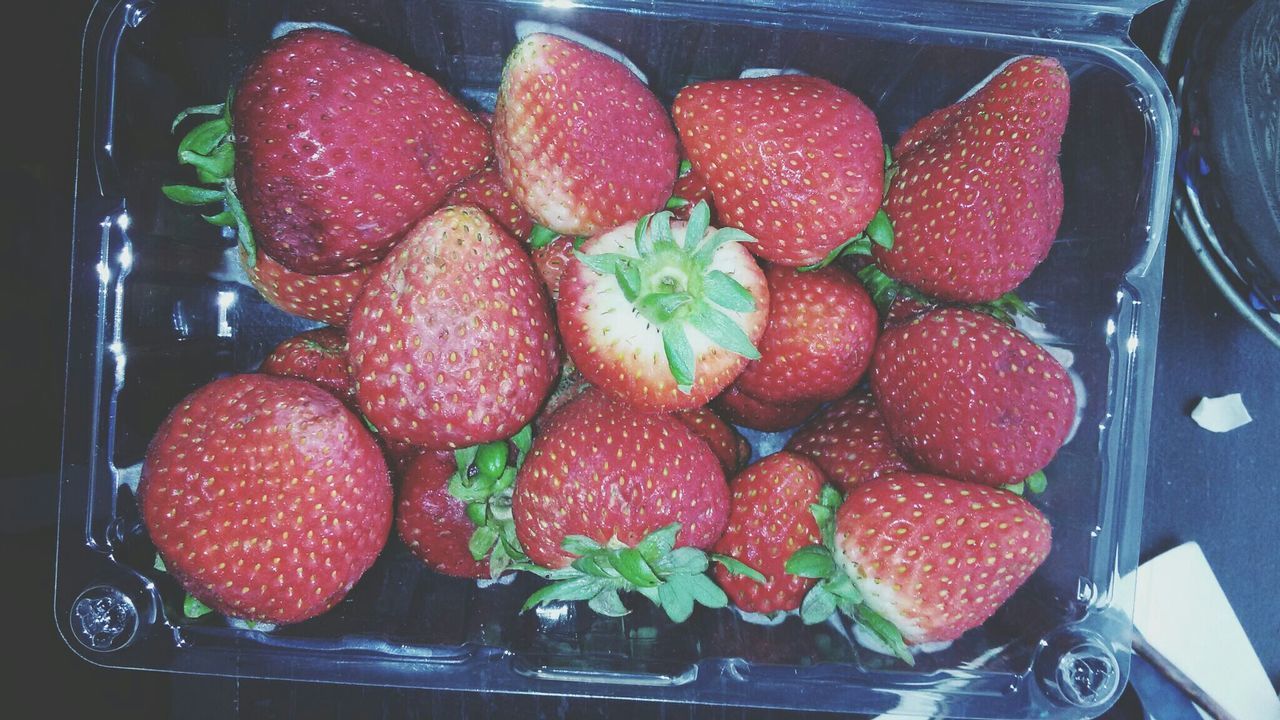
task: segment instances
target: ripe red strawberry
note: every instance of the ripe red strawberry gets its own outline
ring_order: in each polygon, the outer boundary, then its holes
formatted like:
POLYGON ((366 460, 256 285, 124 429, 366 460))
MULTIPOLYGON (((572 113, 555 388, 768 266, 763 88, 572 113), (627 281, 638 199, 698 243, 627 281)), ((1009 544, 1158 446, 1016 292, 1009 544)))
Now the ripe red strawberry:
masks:
POLYGON ((588 239, 561 279, 558 321, 566 351, 586 380, 610 395, 643 410, 665 412, 702 406, 732 382, 750 358, 759 356, 753 344, 763 333, 770 303, 764 276, 747 250, 734 238, 741 237, 740 230, 708 228, 709 208, 699 204, 688 223, 671 221, 665 211, 588 239))
POLYGON ((836 265, 807 272, 771 264, 766 269, 770 292, 770 312, 768 325, 760 341, 760 359, 748 364, 736 382, 740 389, 758 399, 774 403, 795 403, 801 401, 828 401, 842 396, 858 383, 869 364, 878 332, 879 318, 870 297, 855 277, 836 265))
POLYGON ((478 209, 454 206, 442 209, 422 221, 378 268, 356 306, 348 331, 352 372, 357 381, 357 397, 362 411, 385 439, 405 441, 431 449, 460 448, 510 437, 533 418, 555 379, 559 364, 555 333, 547 299, 532 262, 521 245, 478 209))
POLYGON ((677 170, 675 133, 660 101, 627 67, 612 58, 564 38, 536 32, 520 42, 506 60, 494 115, 494 149, 502 175, 514 196, 537 222, 557 233, 581 236, 602 232, 662 208, 670 196, 677 170))
POLYGON ((985 314, 970 309, 950 308, 932 311, 898 327, 886 329, 877 345, 871 382, 877 404, 899 449, 920 468, 955 478, 990 485, 1017 483, 1047 465, 1068 435, 1074 419, 1076 393, 1064 368, 1038 345, 1018 331, 985 314))
POLYGON ((433 452, 426 452, 417 456, 404 470, 397 507, 396 526, 400 537, 408 548, 432 569, 447 575, 466 578, 487 578, 490 574, 488 562, 474 559, 469 548, 469 541, 476 528, 466 511, 467 504, 448 493, 449 482, 458 468, 452 459, 433 452))
POLYGON ((1051 528, 1048 521, 1031 503, 1011 493, 926 474, 895 473, 862 484, 848 496, 836 515, 836 562, 861 593, 864 606, 892 625, 907 645, 952 640, 986 621, 1043 562, 1051 549, 1051 528))
POLYGON ((349 320, 351 309, 362 292, 371 269, 367 265, 345 273, 326 275, 307 275, 291 271, 257 250, 255 264, 250 268, 242 248, 239 257, 250 282, 269 303, 289 313, 335 326, 344 326, 349 320))
POLYGON ((769 261, 794 266, 818 263, 832 250, 865 229, 880 206, 883 192, 884 150, 874 115, 856 96, 824 80, 808 76, 786 75, 772 77, 704 82, 683 88, 675 99, 672 112, 683 145, 696 172, 707 180, 722 224, 746 231, 759 241, 751 250, 769 261))
POLYGON ((795 403, 771 403, 759 400, 741 390, 736 382, 712 401, 712 406, 733 424, 766 432, 775 432, 795 427, 812 415, 818 408, 820 403, 816 401, 802 401, 795 403))
POLYGON ((674 416, 683 423, 696 435, 705 441, 720 462, 726 476, 733 475, 746 466, 751 454, 751 448, 746 439, 712 410, 706 407, 701 407, 676 412, 674 416))
POLYGON ((438 206, 449 188, 483 168, 492 148, 485 127, 432 79, 409 68, 393 56, 340 33, 305 28, 274 41, 247 70, 234 97, 235 184, 257 241, 268 255, 293 271, 314 274, 345 272, 382 257, 411 225, 438 206))
POLYGON ((890 472, 906 471, 911 469, 895 448, 881 414, 869 392, 860 389, 829 405, 795 434, 788 442, 786 449, 806 456, 815 461, 829 479, 843 492, 848 492, 858 485, 890 472))
POLYGON ((260 374, 225 377, 200 388, 183 400, 160 426, 147 451, 137 494, 142 518, 168 572, 194 597, 226 616, 268 623, 293 623, 311 618, 333 607, 372 564, 387 539, 392 517, 392 493, 385 462, 378 444, 356 416, 330 393, 306 381, 260 374))
POLYGON ((534 594, 526 608, 551 599, 590 600, 594 610, 609 615, 625 614, 617 592, 638 589, 679 621, 688 616, 695 602, 721 607, 728 601, 706 576, 707 558, 699 549, 709 548, 723 534, 729 511, 728 489, 716 457, 704 442, 673 416, 639 413, 591 388, 561 408, 543 426, 517 476, 512 508, 518 540, 533 563, 557 571, 550 576, 561 581, 534 594), (613 577, 596 576, 597 568, 616 567, 613 577))
POLYGON ((487 213, 515 238, 523 240, 528 238, 532 232, 534 223, 532 219, 515 200, 510 191, 504 184, 500 173, 495 165, 491 165, 454 188, 445 199, 445 204, 454 205, 472 205, 478 207, 487 213))
POLYGON ((824 480, 821 470, 809 459, 794 453, 783 451, 764 458, 750 466, 730 482, 731 514, 725 533, 715 545, 715 552, 732 557, 764 575, 766 580, 763 584, 743 575, 733 575, 722 565, 714 569, 714 577, 736 606, 748 612, 768 613, 798 609, 804 596, 814 584, 814 580, 785 573, 784 564, 801 547, 821 542, 820 530, 809 506, 819 502, 824 480))
POLYGON ((972 303, 991 301, 1016 288, 1047 255, 1057 232, 1063 208, 1063 191, 1058 156, 1069 109, 1069 79, 1058 61, 1040 56, 1016 59, 959 102, 928 115, 903 136, 894 151, 898 167, 889 187, 885 206, 894 226, 893 248, 874 247, 873 252, 882 269, 892 277, 942 299, 972 303))
POLYGON ((566 236, 559 236, 547 244, 534 249, 531 254, 534 262, 545 283, 553 302, 559 302, 559 282, 565 270, 575 259, 573 238, 566 236))
POLYGON ((351 375, 347 359, 347 343, 345 335, 339 328, 321 328, 304 332, 282 341, 263 361, 260 372, 278 376, 293 377, 311 381, 331 392, 350 407, 355 407, 355 382, 351 375))
POLYGON ((694 170, 686 159, 681 164, 679 174, 672 192, 672 200, 667 203, 672 211, 674 220, 688 220, 691 210, 700 202, 706 202, 711 210, 711 222, 714 226, 719 223, 716 217, 712 194, 704 178, 694 170))

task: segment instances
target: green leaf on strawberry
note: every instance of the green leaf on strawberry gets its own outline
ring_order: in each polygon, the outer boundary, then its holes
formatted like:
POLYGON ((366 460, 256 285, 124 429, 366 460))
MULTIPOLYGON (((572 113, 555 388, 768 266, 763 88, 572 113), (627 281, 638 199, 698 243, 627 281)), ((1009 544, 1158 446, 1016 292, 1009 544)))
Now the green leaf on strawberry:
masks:
MULTIPOLYGON (((526 457, 532 438, 530 426, 525 426, 512 438, 454 450, 456 469, 448 482, 448 493, 467 504, 466 516, 476 526, 468 542, 468 549, 474 560, 481 561, 488 555, 491 577, 496 578, 509 569, 528 569, 532 567, 516 537, 511 509, 511 502, 516 472, 526 457)), ((578 538, 574 541, 592 542, 585 538, 578 538)))
POLYGON ((197 619, 213 612, 211 608, 193 596, 189 594, 185 596, 183 607, 183 612, 186 617, 192 619, 197 619))

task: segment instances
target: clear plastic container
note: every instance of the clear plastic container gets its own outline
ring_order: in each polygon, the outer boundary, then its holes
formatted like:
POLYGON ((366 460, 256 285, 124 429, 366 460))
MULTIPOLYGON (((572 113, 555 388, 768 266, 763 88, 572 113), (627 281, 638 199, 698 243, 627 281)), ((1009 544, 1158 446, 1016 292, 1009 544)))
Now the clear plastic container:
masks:
POLYGON ((87 660, 109 666, 209 674, 467 690, 631 698, 732 705, 1000 718, 1094 717, 1109 707, 1127 680, 1132 589, 1123 579, 1137 558, 1175 128, 1168 89, 1127 36, 1129 20, 1147 2, 952 2, 939 0, 686 2, 609 0, 478 1, 368 0, 298 3, 279 0, 100 2, 85 34, 55 614, 65 639, 87 660), (268 633, 230 627, 217 617, 184 620, 179 587, 152 567, 154 553, 140 523, 132 491, 147 441, 169 409, 187 392, 221 374, 252 370, 274 343, 308 325, 268 307, 237 273, 231 240, 161 195, 160 185, 186 176, 176 162, 169 122, 180 108, 218 100, 281 21, 323 21, 343 27, 429 73, 478 107, 492 102, 503 60, 525 18, 558 23, 613 45, 634 60, 666 102, 689 81, 736 76, 748 67, 794 68, 832 80, 860 95, 875 111, 890 142, 922 115, 954 100, 1012 55, 1045 54, 1061 58, 1072 76, 1072 108, 1061 155, 1067 205, 1057 245, 1022 289, 1069 358, 1084 400, 1078 431, 1049 468, 1050 489, 1036 500, 1054 523, 1054 548, 1045 565, 990 621, 940 652, 920 656, 914 668, 862 649, 840 623, 805 627, 795 618, 771 627, 748 623, 733 612, 701 610, 677 627, 643 607, 623 619, 603 618, 569 604, 520 615, 517 610, 537 581, 529 577, 487 589, 430 573, 393 538, 382 558, 336 609, 310 622, 268 633))

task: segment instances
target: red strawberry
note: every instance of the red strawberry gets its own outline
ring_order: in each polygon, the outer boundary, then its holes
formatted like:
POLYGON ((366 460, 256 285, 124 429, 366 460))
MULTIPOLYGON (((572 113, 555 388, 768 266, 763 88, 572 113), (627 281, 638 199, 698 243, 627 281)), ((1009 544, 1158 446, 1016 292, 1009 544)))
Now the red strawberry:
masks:
POLYGON ((573 238, 566 236, 559 236, 549 243, 532 250, 532 257, 553 301, 559 303, 559 282, 566 269, 575 259, 573 238))
POLYGON ((861 592, 864 607, 892 625, 908 645, 952 640, 986 621, 1043 562, 1051 548, 1051 528, 1048 521, 1031 503, 1011 493, 926 474, 895 473, 862 484, 848 496, 836 515, 836 562, 861 592))
POLYGON ((814 413, 821 403, 815 401, 801 401, 797 403, 771 403, 759 400, 742 391, 735 382, 712 402, 712 406, 731 422, 737 425, 767 432, 776 432, 797 426, 814 413))
POLYGON ((358 418, 330 393, 306 381, 259 374, 224 377, 197 390, 181 402, 163 422, 148 448, 138 489, 138 502, 144 523, 169 572, 192 596, 229 617, 271 623, 295 623, 315 616, 337 604, 374 561, 386 541, 392 518, 392 494, 382 450, 358 418))
POLYGON ((683 220, 688 220, 691 210, 700 202, 706 202, 712 211, 711 224, 717 224, 711 191, 703 177, 693 170, 687 160, 681 163, 680 172, 672 192, 672 200, 667 203, 672 211, 674 219, 683 220))
POLYGON ((418 456, 405 468, 397 507, 396 528, 406 546, 432 569, 447 575, 468 578, 489 578, 488 563, 474 559, 469 549, 469 541, 476 527, 466 514, 466 504, 449 494, 448 485, 457 468, 451 457, 447 460, 429 451, 418 456))
POLYGON ((565 348, 584 378, 603 391, 642 410, 667 412, 701 406, 726 387, 738 375, 750 358, 759 357, 753 342, 760 338, 768 314, 769 298, 764 276, 746 248, 734 239, 742 236, 739 230, 708 228, 709 208, 699 204, 688 223, 670 221, 666 211, 588 239, 560 281, 558 321, 565 348))
POLYGON ((824 480, 823 474, 811 460, 791 452, 782 451, 769 456, 750 466, 731 482, 731 513, 726 531, 714 547, 715 552, 734 558, 762 574, 767 580, 761 583, 742 575, 732 575, 724 565, 715 568, 714 577, 737 607, 749 612, 768 613, 798 609, 804 596, 814 584, 814 580, 785 573, 784 564, 800 547, 821 542, 820 530, 809 506, 819 502, 824 480))
POLYGON ((423 220, 379 267, 356 306, 348 331, 352 372, 357 381, 357 397, 364 414, 386 439, 406 441, 435 450, 464 447, 510 437, 533 418, 555 379, 559 365, 554 327, 545 293, 525 249, 482 212, 470 207, 447 207, 423 220))
POLYGON ((761 358, 749 364, 736 381, 740 389, 758 399, 774 403, 795 403, 799 401, 826 401, 841 397, 857 384, 870 362, 878 331, 879 319, 871 299, 855 277, 840 267, 831 266, 807 272, 770 264, 766 269, 770 292, 770 312, 768 325, 759 343, 761 358))
POLYGON ((268 374, 309 380, 328 390, 350 407, 355 407, 355 382, 351 375, 347 359, 347 342, 344 332, 335 328, 321 328, 304 332, 284 340, 263 361, 260 371, 268 374))
POLYGON ((1069 434, 1075 415, 1074 387, 1064 368, 1038 345, 1018 331, 981 312, 952 308, 932 311, 898 327, 885 330, 877 347, 870 384, 886 423, 898 447, 921 468, 955 478, 991 485, 1017 483, 1047 465, 1069 434))
POLYGON ((675 135, 663 106, 648 88, 621 62, 559 36, 535 33, 520 41, 506 60, 494 115, 494 149, 502 175, 514 196, 537 222, 557 233, 582 236, 602 232, 662 208, 670 196, 677 168, 675 135))
POLYGON ((234 97, 235 184, 256 238, 264 251, 289 269, 310 274, 342 273, 381 258, 412 224, 435 208, 452 186, 483 168, 491 145, 484 126, 432 79, 415 71, 391 55, 339 33, 310 29, 294 31, 273 42, 246 72, 234 97))
POLYGON ((751 250, 771 262, 795 266, 820 262, 830 251, 864 230, 880 206, 883 192, 884 150, 874 115, 856 96, 824 80, 806 76, 787 75, 762 78, 703 82, 682 89, 676 98, 671 112, 694 170, 709 184, 722 224, 742 229, 760 241, 751 250))
POLYGON ((719 461, 726 475, 735 474, 746 465, 751 455, 751 448, 745 439, 730 425, 707 406, 676 412, 674 416, 683 423, 696 435, 705 441, 719 461))
POLYGON ((1057 232, 1063 208, 1063 189, 1057 157, 1068 114, 1070 88, 1067 74, 1055 59, 1027 56, 1014 61, 961 101, 927 116, 905 134, 894 150, 898 168, 890 184, 885 206, 894 226, 893 248, 874 247, 873 252, 879 265, 892 277, 942 299, 972 303, 991 301, 1016 288, 1047 255, 1057 232))
POLYGON ((829 405, 790 439, 785 448, 813 459, 828 478, 843 492, 849 492, 856 486, 887 473, 905 471, 910 469, 893 444, 882 416, 869 392, 859 389, 848 396, 829 405))
POLYGON ((246 261, 246 256, 242 248, 239 257, 250 282, 269 303, 289 313, 335 326, 345 325, 371 271, 369 267, 361 267, 346 273, 327 275, 307 275, 293 272, 273 260, 260 251, 256 251, 256 262, 251 268, 246 261))
POLYGON ((527 239, 533 231, 533 220, 519 205, 503 182, 501 175, 495 165, 491 165, 464 181, 453 189, 445 199, 445 204, 456 205, 473 205, 485 211, 509 233, 517 239, 527 239))

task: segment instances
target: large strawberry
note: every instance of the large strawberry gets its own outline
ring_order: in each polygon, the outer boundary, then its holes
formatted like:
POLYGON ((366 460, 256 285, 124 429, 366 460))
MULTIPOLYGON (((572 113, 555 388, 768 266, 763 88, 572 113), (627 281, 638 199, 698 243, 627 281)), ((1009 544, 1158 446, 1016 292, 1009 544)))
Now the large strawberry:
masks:
POLYGON ((1070 88, 1067 75, 1058 61, 1040 56, 1015 59, 956 104, 927 115, 904 135, 893 151, 898 165, 887 192, 886 208, 895 229, 892 248, 873 247, 877 262, 890 276, 942 299, 974 303, 993 300, 1018 286, 1046 256, 1055 237, 1063 209, 1063 189, 1057 157, 1068 114, 1070 88))
POLYGON ((760 582, 750 577, 732 574, 723 564, 714 569, 715 578, 736 606, 748 612, 769 613, 798 609, 815 580, 785 573, 784 564, 799 548, 821 542, 820 530, 811 511, 811 505, 820 503, 825 479, 819 468, 810 460, 798 454, 782 451, 769 456, 751 465, 731 481, 731 515, 725 532, 714 547, 715 552, 734 558, 762 575, 765 581, 760 582))
POLYGON ((371 277, 349 324, 350 359, 361 410, 386 439, 404 441, 434 449, 458 448, 508 438, 531 420, 554 382, 559 365, 554 326, 546 295, 532 262, 521 245, 478 208, 455 206, 440 210, 417 224, 371 277))
POLYGON ((743 468, 750 459, 751 448, 746 439, 714 411, 707 407, 700 407, 677 412, 673 415, 682 422, 696 435, 705 441, 720 462, 726 476, 731 476, 743 468))
POLYGON ((372 268, 365 266, 343 273, 324 275, 308 275, 291 271, 257 249, 255 262, 249 263, 245 251, 241 248, 239 258, 252 285, 269 303, 289 313, 335 326, 343 326, 348 322, 352 308, 362 291, 372 268))
POLYGON ((711 547, 723 532, 729 513, 728 489, 718 461, 707 445, 673 416, 641 413, 590 389, 555 412, 544 425, 517 477, 513 508, 517 536, 531 561, 553 572, 547 573, 557 582, 534 594, 526 607, 552 600, 590 600, 592 609, 607 615, 625 614, 618 592, 638 590, 678 621, 688 617, 695 602, 722 607, 727 601, 723 593, 704 575, 709 563, 703 549, 711 547))
POLYGON ((787 449, 804 455, 814 460, 830 480, 844 493, 860 484, 890 472, 906 471, 910 469, 895 447, 881 414, 869 392, 859 389, 846 397, 830 404, 819 414, 801 428, 788 442, 787 449))
POLYGON ((523 39, 510 53, 504 68, 494 115, 494 149, 502 175, 517 200, 540 224, 559 234, 592 235, 661 209, 670 196, 677 170, 675 134, 664 108, 650 90, 621 62, 565 38, 536 32, 523 39))
POLYGON ((1015 329, 983 313, 963 308, 949 308, 931 311, 897 327, 886 329, 877 345, 871 382, 876 402, 899 449, 919 467, 954 478, 991 485, 1020 482, 1047 465, 1067 437, 1075 417, 1075 394, 1073 384, 1063 367, 1041 347, 1015 329))
POLYGON ((386 541, 392 518, 392 491, 381 449, 357 417, 330 393, 306 381, 259 374, 221 378, 193 392, 168 415, 149 445, 137 493, 142 519, 168 571, 196 598, 224 615, 263 623, 294 623, 313 617, 337 604, 373 562, 386 541))
POLYGON ((490 139, 483 125, 432 79, 409 68, 393 56, 340 33, 308 28, 290 33, 273 42, 246 71, 234 98, 235 187, 256 239, 266 253, 291 270, 313 274, 345 272, 382 257, 413 223, 434 209, 453 185, 482 169, 490 153, 490 139))
POLYGON ((754 343, 763 334, 770 298, 763 274, 739 239, 745 239, 740 230, 708 228, 708 206, 699 203, 688 222, 671 222, 667 211, 644 217, 639 224, 629 223, 587 240, 561 279, 558 320, 566 351, 586 379, 612 396, 647 411, 671 411, 701 406, 732 382, 749 360, 758 356, 754 343))
POLYGON ((347 341, 344 333, 338 328, 321 328, 301 333, 286 339, 276 346, 263 362, 260 371, 268 374, 309 380, 331 392, 350 407, 355 407, 355 382, 351 375, 347 357, 347 341))
POLYGON ((870 362, 878 331, 879 319, 872 300, 855 277, 840 267, 830 266, 808 272, 778 265, 766 267, 770 297, 770 312, 768 325, 759 343, 761 357, 748 365, 735 382, 741 390, 758 399, 773 403, 821 402, 841 397, 857 384, 870 362))
POLYGON ((712 401, 712 406, 733 424, 766 432, 776 432, 795 427, 814 414, 821 403, 815 401, 801 401, 794 403, 772 403, 760 400, 742 391, 738 384, 734 383, 712 401))
POLYGON ((709 185, 721 223, 742 229, 760 241, 752 251, 775 263, 796 266, 814 264, 866 228, 880 207, 883 192, 884 150, 874 115, 856 96, 822 79, 804 76, 786 76, 702 82, 682 89, 673 103, 673 116, 692 167, 709 185))

